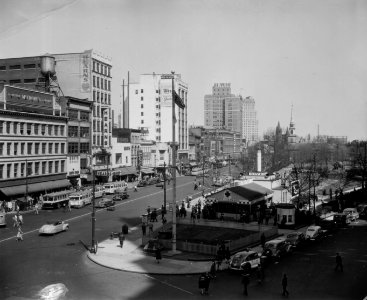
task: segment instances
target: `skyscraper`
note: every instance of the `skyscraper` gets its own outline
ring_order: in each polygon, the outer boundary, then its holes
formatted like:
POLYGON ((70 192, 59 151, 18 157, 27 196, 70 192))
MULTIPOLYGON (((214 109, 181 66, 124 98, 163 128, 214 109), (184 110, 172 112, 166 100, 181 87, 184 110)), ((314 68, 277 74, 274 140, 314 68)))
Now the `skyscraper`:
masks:
POLYGON ((258 126, 257 113, 255 109, 255 100, 251 97, 246 97, 243 102, 243 115, 242 132, 242 136, 249 144, 256 143, 258 140, 258 126))

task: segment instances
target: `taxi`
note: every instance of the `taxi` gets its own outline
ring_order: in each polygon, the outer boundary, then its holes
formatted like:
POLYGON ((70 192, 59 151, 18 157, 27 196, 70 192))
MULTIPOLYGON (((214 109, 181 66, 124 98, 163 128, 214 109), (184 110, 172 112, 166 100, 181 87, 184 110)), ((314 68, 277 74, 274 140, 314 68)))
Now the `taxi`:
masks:
POLYGON ((254 251, 250 250, 245 250, 247 251, 243 251, 239 252, 232 256, 229 263, 229 268, 232 270, 240 271, 253 269, 257 268, 260 264, 260 257, 258 253, 254 251))

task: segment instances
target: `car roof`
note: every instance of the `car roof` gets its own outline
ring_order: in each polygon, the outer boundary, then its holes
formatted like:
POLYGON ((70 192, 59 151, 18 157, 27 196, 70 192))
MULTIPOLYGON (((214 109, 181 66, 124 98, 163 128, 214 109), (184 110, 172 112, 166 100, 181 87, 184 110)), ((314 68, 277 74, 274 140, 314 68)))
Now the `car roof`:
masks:
POLYGON ((286 240, 283 238, 277 238, 266 242, 266 244, 277 244, 286 240))
POLYGON ((235 256, 240 256, 238 255, 244 256, 248 256, 248 255, 256 253, 256 252, 251 250, 249 251, 243 251, 235 253, 234 257, 235 256))
POLYGON ((309 226, 307 229, 307 230, 312 229, 318 229, 322 227, 315 225, 312 226, 309 226))

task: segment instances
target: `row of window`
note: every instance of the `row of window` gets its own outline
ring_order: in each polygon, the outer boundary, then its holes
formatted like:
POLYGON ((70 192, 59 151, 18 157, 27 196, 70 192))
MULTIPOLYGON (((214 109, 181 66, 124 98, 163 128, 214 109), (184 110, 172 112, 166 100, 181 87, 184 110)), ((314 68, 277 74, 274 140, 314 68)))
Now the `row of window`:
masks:
POLYGON ((88 142, 84 143, 80 143, 80 144, 76 142, 69 142, 68 145, 68 154, 72 154, 85 153, 89 154, 90 143, 88 142))
MULTIPOLYGON (((94 104, 93 109, 93 117, 102 117, 103 111, 100 105, 98 105, 94 104)), ((111 108, 108 108, 108 110, 105 110, 104 113, 108 119, 108 116, 110 116, 110 120, 112 115, 111 112, 111 108)))
POLYGON ((111 105, 111 95, 109 94, 97 91, 93 91, 93 101, 99 103, 111 105))
POLYGON ((111 77, 111 67, 95 61, 93 61, 93 72, 99 73, 106 76, 111 77))
POLYGON ((102 146, 109 147, 107 146, 111 145, 111 136, 107 137, 109 138, 104 138, 103 136, 95 135, 93 135, 93 146, 102 146))
POLYGON ((0 179, 18 178, 35 175, 50 174, 61 173, 65 172, 65 160, 58 160, 54 161, 46 161, 38 162, 40 161, 32 162, 27 162, 27 171, 26 168, 26 163, 24 162, 20 163, 16 163, 0 164, 0 179))
POLYGON ((40 135, 45 136, 46 134, 49 136, 64 136, 65 132, 65 125, 58 125, 30 123, 23 122, 5 121, 0 121, 0 134, 4 134, 31 135, 40 135))
POLYGON ((80 128, 77 126, 69 126, 68 129, 68 137, 74 137, 89 138, 90 134, 89 135, 90 129, 89 127, 80 127, 80 128))
POLYGON ((89 114, 91 114, 87 111, 80 111, 72 109, 69 109, 68 112, 68 116, 70 119, 84 121, 89 121, 89 114))
POLYGON ((65 154, 65 143, 51 143, 30 142, 24 143, 26 142, 9 142, 5 143, 0 141, 0 156, 10 156, 15 155, 13 156, 22 155, 33 155, 46 154, 50 155, 55 154, 65 154))
POLYGON ((106 79, 101 78, 97 76, 93 76, 93 87, 103 89, 101 90, 111 91, 111 81, 106 79))
MULTIPOLYGON (((35 64, 31 63, 33 64, 24 64, 23 67, 23 69, 35 69, 36 67, 40 68, 40 64, 35 64)), ((8 68, 8 70, 21 70, 22 68, 22 66, 20 64, 17 64, 13 65, 9 65, 8 68)), ((1 65, 3 66, 0 66, 0 71, 6 71, 7 69, 7 67, 5 65, 1 65)))

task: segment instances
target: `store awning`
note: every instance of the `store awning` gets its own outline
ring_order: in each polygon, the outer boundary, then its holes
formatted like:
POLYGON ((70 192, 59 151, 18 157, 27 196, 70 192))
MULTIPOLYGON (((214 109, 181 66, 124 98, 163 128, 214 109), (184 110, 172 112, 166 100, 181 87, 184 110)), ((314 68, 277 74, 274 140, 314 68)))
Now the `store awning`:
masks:
POLYGON ((141 171, 142 173, 147 174, 154 174, 155 172, 153 168, 142 168, 141 171))
POLYGON ((131 166, 129 167, 124 167, 116 168, 113 172, 114 175, 116 175, 120 176, 136 174, 137 170, 136 171, 136 167, 131 166))
MULTIPOLYGON (((62 179, 60 180, 52 181, 29 184, 28 185, 28 193, 43 192, 54 189, 67 187, 71 185, 69 181, 66 179, 62 179)), ((26 192, 26 185, 20 185, 16 186, 0 188, 1 193, 8 197, 14 196, 17 195, 24 195, 26 192)))

